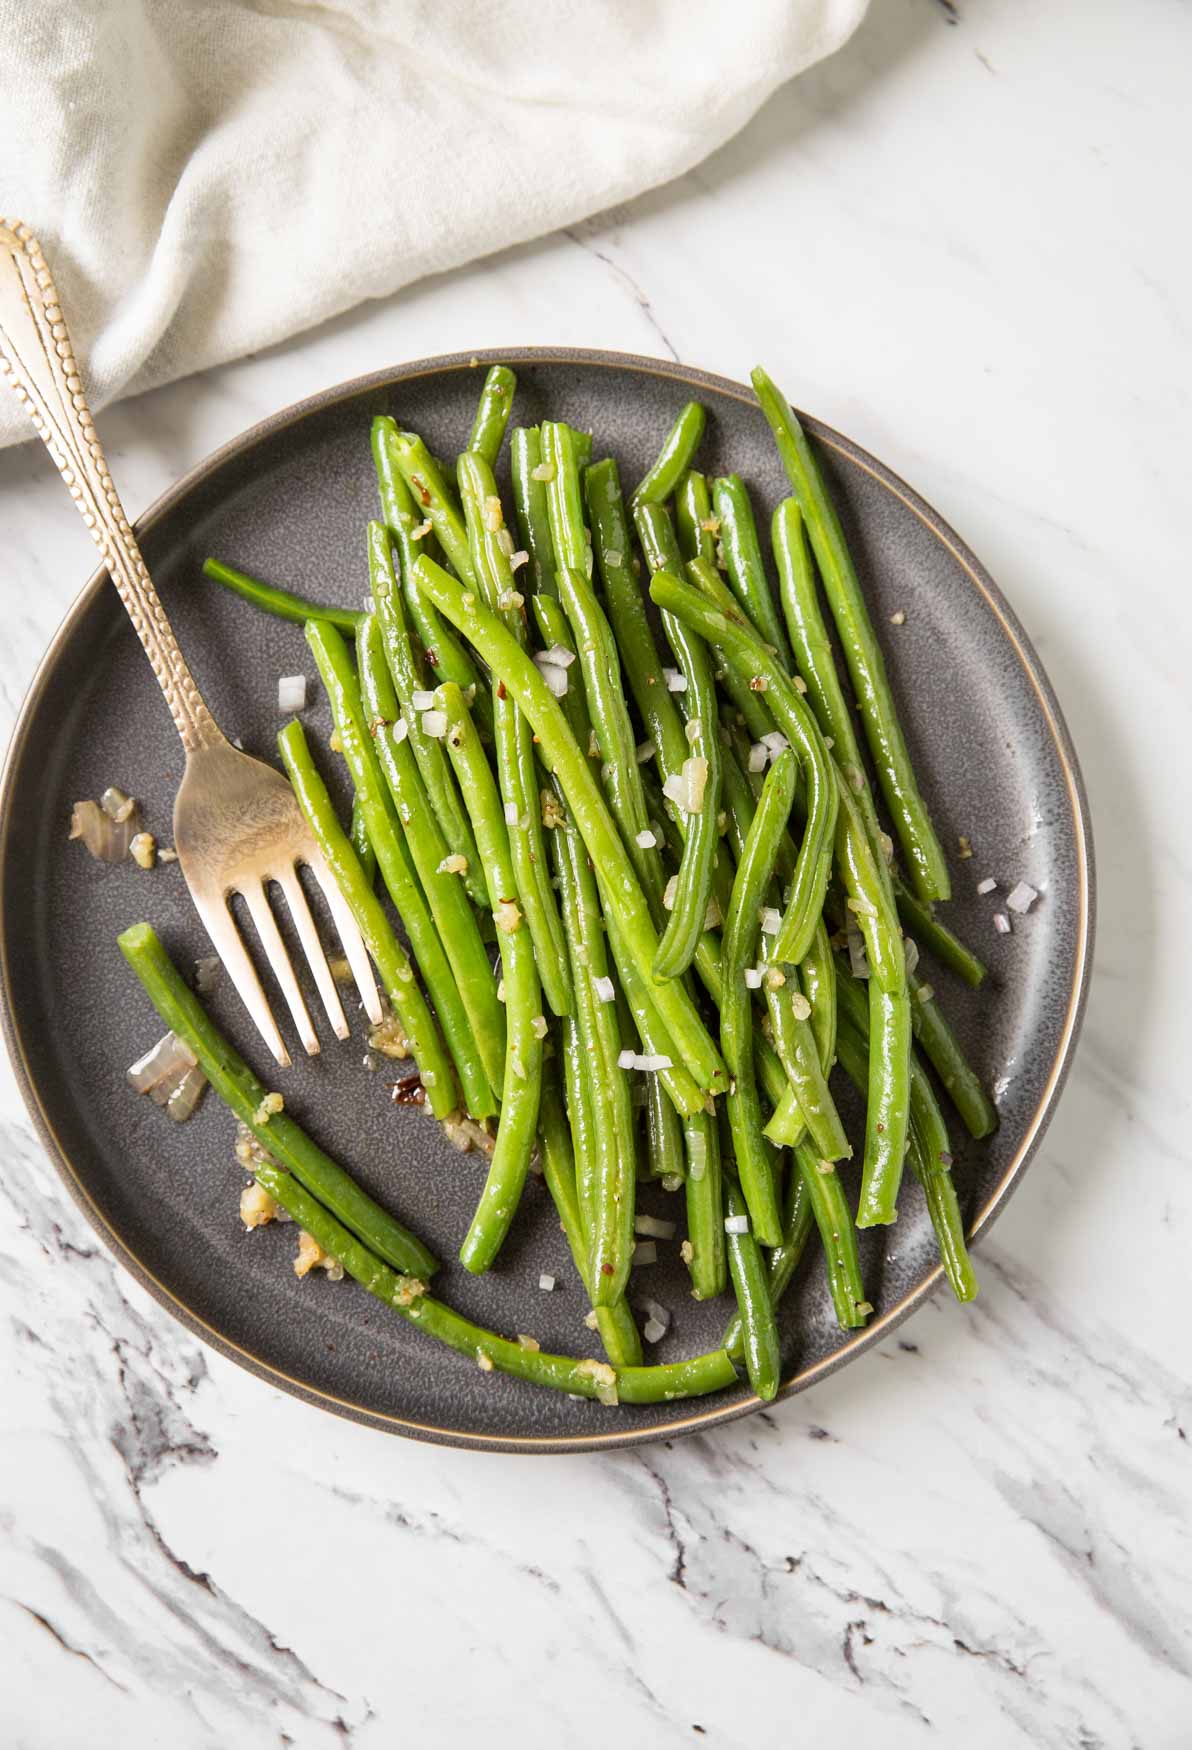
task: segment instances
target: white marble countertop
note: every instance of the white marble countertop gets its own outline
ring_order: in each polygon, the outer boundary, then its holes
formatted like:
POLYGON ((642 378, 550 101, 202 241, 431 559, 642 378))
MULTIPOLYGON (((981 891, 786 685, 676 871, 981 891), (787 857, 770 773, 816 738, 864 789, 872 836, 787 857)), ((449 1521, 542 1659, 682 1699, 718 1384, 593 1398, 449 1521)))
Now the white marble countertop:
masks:
MULTIPOLYGON (((1099 830, 1100 936, 1092 999, 1075 1073, 1041 1155, 978 1260, 984 1292, 966 1312, 938 1298, 892 1340, 813 1392, 709 1437, 622 1455, 529 1461, 416 1447, 311 1411, 210 1354, 167 1318, 100 1249, 47 1168, 5 1070, 1 1239, 0 1738, 10 1746, 384 1745, 400 1736, 431 1743, 788 1745, 824 1731, 895 1750, 962 1738, 974 1750, 1188 1745, 1192 1731, 1192 1379, 1187 1340, 1189 1014, 1186 520, 1190 371, 1187 70, 1192 61, 1192 10, 1174 0, 883 0, 845 52, 775 98, 737 141, 679 183, 613 214, 368 308, 284 348, 113 409, 101 421, 130 509, 248 423, 316 388, 408 356, 510 342, 575 343, 663 353, 740 378, 761 357, 799 401, 877 452, 943 510, 994 571, 1039 645, 1076 737, 1099 830)), ((0 652, 0 718, 6 731, 47 639, 93 560, 40 450, 0 454, 6 632, 0 652)))

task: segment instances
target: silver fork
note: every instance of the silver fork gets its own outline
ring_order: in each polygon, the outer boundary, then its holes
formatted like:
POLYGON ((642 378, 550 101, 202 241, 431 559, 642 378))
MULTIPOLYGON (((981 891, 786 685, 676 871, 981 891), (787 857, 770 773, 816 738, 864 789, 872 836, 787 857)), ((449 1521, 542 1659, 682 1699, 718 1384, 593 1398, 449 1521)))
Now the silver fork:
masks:
POLYGON ((143 646, 186 750, 186 767, 174 806, 174 843, 193 900, 214 947, 278 1064, 289 1065, 290 1058, 229 907, 230 894, 241 894, 303 1044, 310 1055, 319 1051, 318 1038, 265 892, 268 882, 281 886, 331 1026, 341 1039, 350 1029, 297 873, 299 863, 308 865, 325 896, 367 1013, 374 1022, 382 1019, 381 1004, 362 937, 283 775, 233 747, 214 723, 180 650, 113 484, 93 423, 55 287, 36 238, 21 222, 0 219, 0 374, 7 376, 52 457, 105 562, 143 646))

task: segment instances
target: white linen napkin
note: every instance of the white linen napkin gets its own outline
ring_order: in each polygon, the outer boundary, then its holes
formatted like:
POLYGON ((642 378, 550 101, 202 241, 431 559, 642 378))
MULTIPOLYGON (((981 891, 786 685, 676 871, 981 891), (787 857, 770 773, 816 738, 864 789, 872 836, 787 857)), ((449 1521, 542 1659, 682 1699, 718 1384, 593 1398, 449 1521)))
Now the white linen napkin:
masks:
MULTIPOLYGON (((276 342, 369 298, 575 221, 681 174, 737 132, 778 85, 841 45, 860 20, 868 0, 861 0, 471 0, 0 0, 0 214, 30 223, 49 258, 96 405, 276 342)), ((14 397, 0 395, 0 445, 26 438, 29 429, 14 397)))

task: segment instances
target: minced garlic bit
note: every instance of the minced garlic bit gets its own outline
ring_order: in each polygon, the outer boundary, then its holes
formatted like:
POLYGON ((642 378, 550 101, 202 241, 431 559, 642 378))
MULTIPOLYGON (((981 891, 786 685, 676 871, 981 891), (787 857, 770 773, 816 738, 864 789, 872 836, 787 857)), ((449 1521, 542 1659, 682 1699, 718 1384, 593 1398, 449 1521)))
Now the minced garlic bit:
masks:
POLYGON ((522 919, 522 911, 513 899, 502 899, 492 913, 496 929, 505 934, 513 934, 519 929, 522 919))
POLYGON ((367 1042, 370 1049, 388 1058, 399 1060, 407 1058, 410 1054, 408 1038, 396 1015, 391 1012, 370 1029, 367 1042))
POLYGON ((588 1329, 594 1331, 598 1330, 599 1326, 598 1316, 594 1308, 586 1314, 583 1322, 588 1329))
POLYGON ((325 1251, 313 1236, 303 1229, 298 1232, 298 1251, 293 1263, 294 1273, 301 1279, 313 1269, 320 1268, 324 1270, 328 1279, 332 1281, 342 1280, 344 1275, 343 1266, 335 1257, 325 1251))
POLYGON ((240 1219, 248 1231, 265 1225, 277 1218, 281 1206, 273 1196, 262 1186, 255 1182, 244 1188, 241 1194, 239 1208, 240 1219))
POLYGON ((890 623, 896 626, 900 626, 906 623, 906 614, 904 610, 899 610, 890 615, 890 623))
MULTIPOLYGON (((771 966, 765 970, 763 981, 766 990, 775 991, 782 988, 786 982, 786 976, 779 967, 771 966)), ((792 998, 792 1012, 794 1003, 796 999, 792 998)))
POLYGON ((807 692, 807 684, 801 676, 796 675, 792 677, 795 688, 799 693, 805 695, 807 692))
POLYGON ((494 533, 501 529, 504 524, 503 511, 500 499, 497 495, 490 495, 485 498, 483 515, 484 525, 487 530, 494 533))
POLYGON ((664 891, 662 901, 664 908, 669 911, 674 908, 678 885, 678 874, 670 876, 664 891))
POLYGON ((749 680, 749 687, 751 691, 758 692, 765 692, 768 688, 768 681, 766 676, 762 675, 756 675, 749 680))
POLYGON ((797 1021, 805 1021, 811 1016, 811 1005, 806 996, 802 992, 797 992, 791 996, 791 1012, 797 1021))
POLYGON ((706 518, 701 518, 699 522, 699 526, 702 531, 708 533, 719 534, 721 526, 721 520, 716 515, 712 515, 706 518))
POLYGON ((821 1158, 816 1163, 817 1169, 821 1175, 827 1176, 835 1171, 834 1163, 825 1159, 821 1158))
POLYGON ((846 902, 847 909, 857 915, 869 917, 877 916, 877 909, 868 899, 853 897, 849 897, 846 902))
POLYGON ((530 478, 536 482, 549 483, 555 479, 555 467, 553 463, 547 462, 541 462, 530 471, 530 478))
POLYGON ((482 1349, 478 1348, 476 1354, 477 1364, 480 1370, 490 1374, 494 1369, 494 1364, 490 1355, 482 1349))
POLYGON ((334 729, 329 736, 328 745, 330 750, 335 753, 342 753, 342 741, 338 729, 334 729))
POLYGON ((539 1352, 541 1348, 540 1342, 532 1336, 524 1333, 517 1333, 517 1341, 520 1347, 524 1350, 532 1352, 539 1352))
POLYGON ((510 588, 501 591, 497 598, 497 606, 499 610, 504 611, 520 610, 524 605, 524 598, 519 591, 510 588))
POLYGON ((531 1019, 531 1029, 537 1038, 542 1039, 546 1037, 548 1029, 548 1024, 544 1015, 539 1014, 531 1019))
POLYGON ((970 840, 967 835, 959 834, 957 841, 959 858, 966 860, 971 858, 973 854, 972 846, 970 840))
POLYGON ((432 532, 433 526, 431 519, 427 518, 410 531, 410 538, 415 541, 420 540, 432 532))
POLYGON ((133 837, 129 845, 129 853, 138 866, 146 870, 153 868, 156 857, 156 841, 153 835, 147 832, 140 832, 133 837))
POLYGON ((692 1263, 695 1255, 693 1246, 690 1240, 685 1240, 681 1243, 680 1250, 680 1255, 683 1262, 688 1265, 692 1263))
POLYGON ((856 1303, 856 1312, 863 1316, 867 1316, 873 1313, 874 1307, 872 1303, 864 1299, 863 1301, 856 1303))
POLYGON ((451 874, 465 874, 468 868, 468 859, 460 853, 453 853, 444 858, 438 866, 437 872, 451 874))
POLYGON ((157 854, 159 863, 168 864, 178 861, 178 853, 173 848, 167 847, 160 847, 157 854))
POLYGON ((552 830, 565 824, 566 815, 560 800, 552 790, 543 789, 540 794, 542 827, 552 830))
POLYGON ((591 1377, 596 1387, 596 1394, 599 1401, 607 1406, 614 1406, 618 1403, 617 1376, 612 1366, 607 1363, 589 1359, 579 1362, 575 1372, 591 1377))
POLYGON ((685 735, 689 744, 694 745, 699 739, 702 733, 702 725, 701 720, 698 716, 694 716, 685 724, 685 735))
POLYGON ((268 1092, 263 1097, 254 1114, 255 1121, 259 1124, 267 1124, 272 1117, 282 1112, 284 1108, 284 1098, 279 1092, 268 1092))

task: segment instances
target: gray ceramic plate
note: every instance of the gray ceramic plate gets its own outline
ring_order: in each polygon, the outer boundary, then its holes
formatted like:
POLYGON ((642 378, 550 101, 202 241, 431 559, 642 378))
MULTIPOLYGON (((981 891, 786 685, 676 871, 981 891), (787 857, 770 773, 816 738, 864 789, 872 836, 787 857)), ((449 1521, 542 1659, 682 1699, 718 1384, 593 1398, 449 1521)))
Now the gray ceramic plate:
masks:
MULTIPOLYGON (((353 1285, 293 1276, 293 1229, 241 1230, 231 1120, 212 1097, 179 1129, 125 1087, 124 1069, 160 1032, 114 943, 121 927, 148 917, 182 966, 208 951, 177 868, 99 867, 65 837, 72 802, 115 782, 144 800, 150 826, 167 840, 182 751, 117 595, 98 573, 76 601, 37 675, 12 742, 0 802, 4 1022, 31 1112, 71 1193, 123 1262, 187 1326, 259 1375, 320 1405, 395 1432, 468 1446, 542 1452, 641 1441, 715 1424, 757 1404, 745 1387, 706 1401, 611 1411, 483 1373, 409 1329, 353 1285)), ((1092 935, 1091 844, 1080 774, 1054 695, 1021 627, 982 567, 941 519, 883 466, 838 434, 810 421, 867 585, 923 786, 948 844, 967 833, 975 857, 953 863, 958 897, 949 915, 994 967, 986 989, 972 994, 943 973, 931 973, 977 1066, 997 1088, 1002 1127, 989 1145, 957 1144, 956 1182, 975 1235, 987 1228, 1027 1164, 1058 1098, 1079 1023, 1092 935), (975 880, 1030 881, 1044 896, 1009 938, 997 937, 975 880)), ((481 376, 474 360, 452 357, 420 362, 324 393, 263 423, 202 464, 145 515, 137 532, 182 644, 220 724, 253 752, 274 756, 277 676, 312 669, 299 629, 269 620, 201 580, 199 564, 208 552, 312 595, 356 603, 367 590, 362 526, 375 507, 367 433, 372 414, 389 410, 450 456, 468 429, 481 376)), ((786 488, 753 394, 732 382, 656 361, 595 353, 525 350, 485 356, 517 367, 519 422, 551 415, 594 430, 632 483, 645 468, 682 400, 697 395, 710 409, 702 465, 744 474, 766 515, 786 488)), ((382 1075, 365 1074, 361 1031, 283 1078, 287 1104, 374 1192, 412 1220, 443 1259, 452 1260, 483 1179, 480 1161, 452 1153, 429 1118, 391 1106, 382 1075)), ((931 1232, 916 1185, 906 1184, 897 1228, 861 1236, 867 1287, 877 1312, 866 1332, 846 1340, 834 1325, 814 1244, 782 1311, 787 1393, 805 1387, 885 1335, 939 1282, 931 1232)), ((480 1280, 449 1263, 438 1285, 464 1312, 504 1332, 531 1331, 547 1348, 596 1353, 559 1227, 541 1183, 533 1180, 497 1270, 480 1280), (539 1291, 540 1271, 557 1276, 556 1292, 539 1291)), ((633 1289, 675 1309, 661 1359, 716 1346, 727 1309, 691 1301, 674 1246, 667 1261, 636 1276, 633 1289)), ((264 1053, 226 981, 212 1001, 216 1016, 262 1071, 264 1053)), ((325 738, 327 710, 314 684, 306 723, 325 738)), ((678 1200, 649 1189, 645 1204, 678 1214, 678 1200)))

